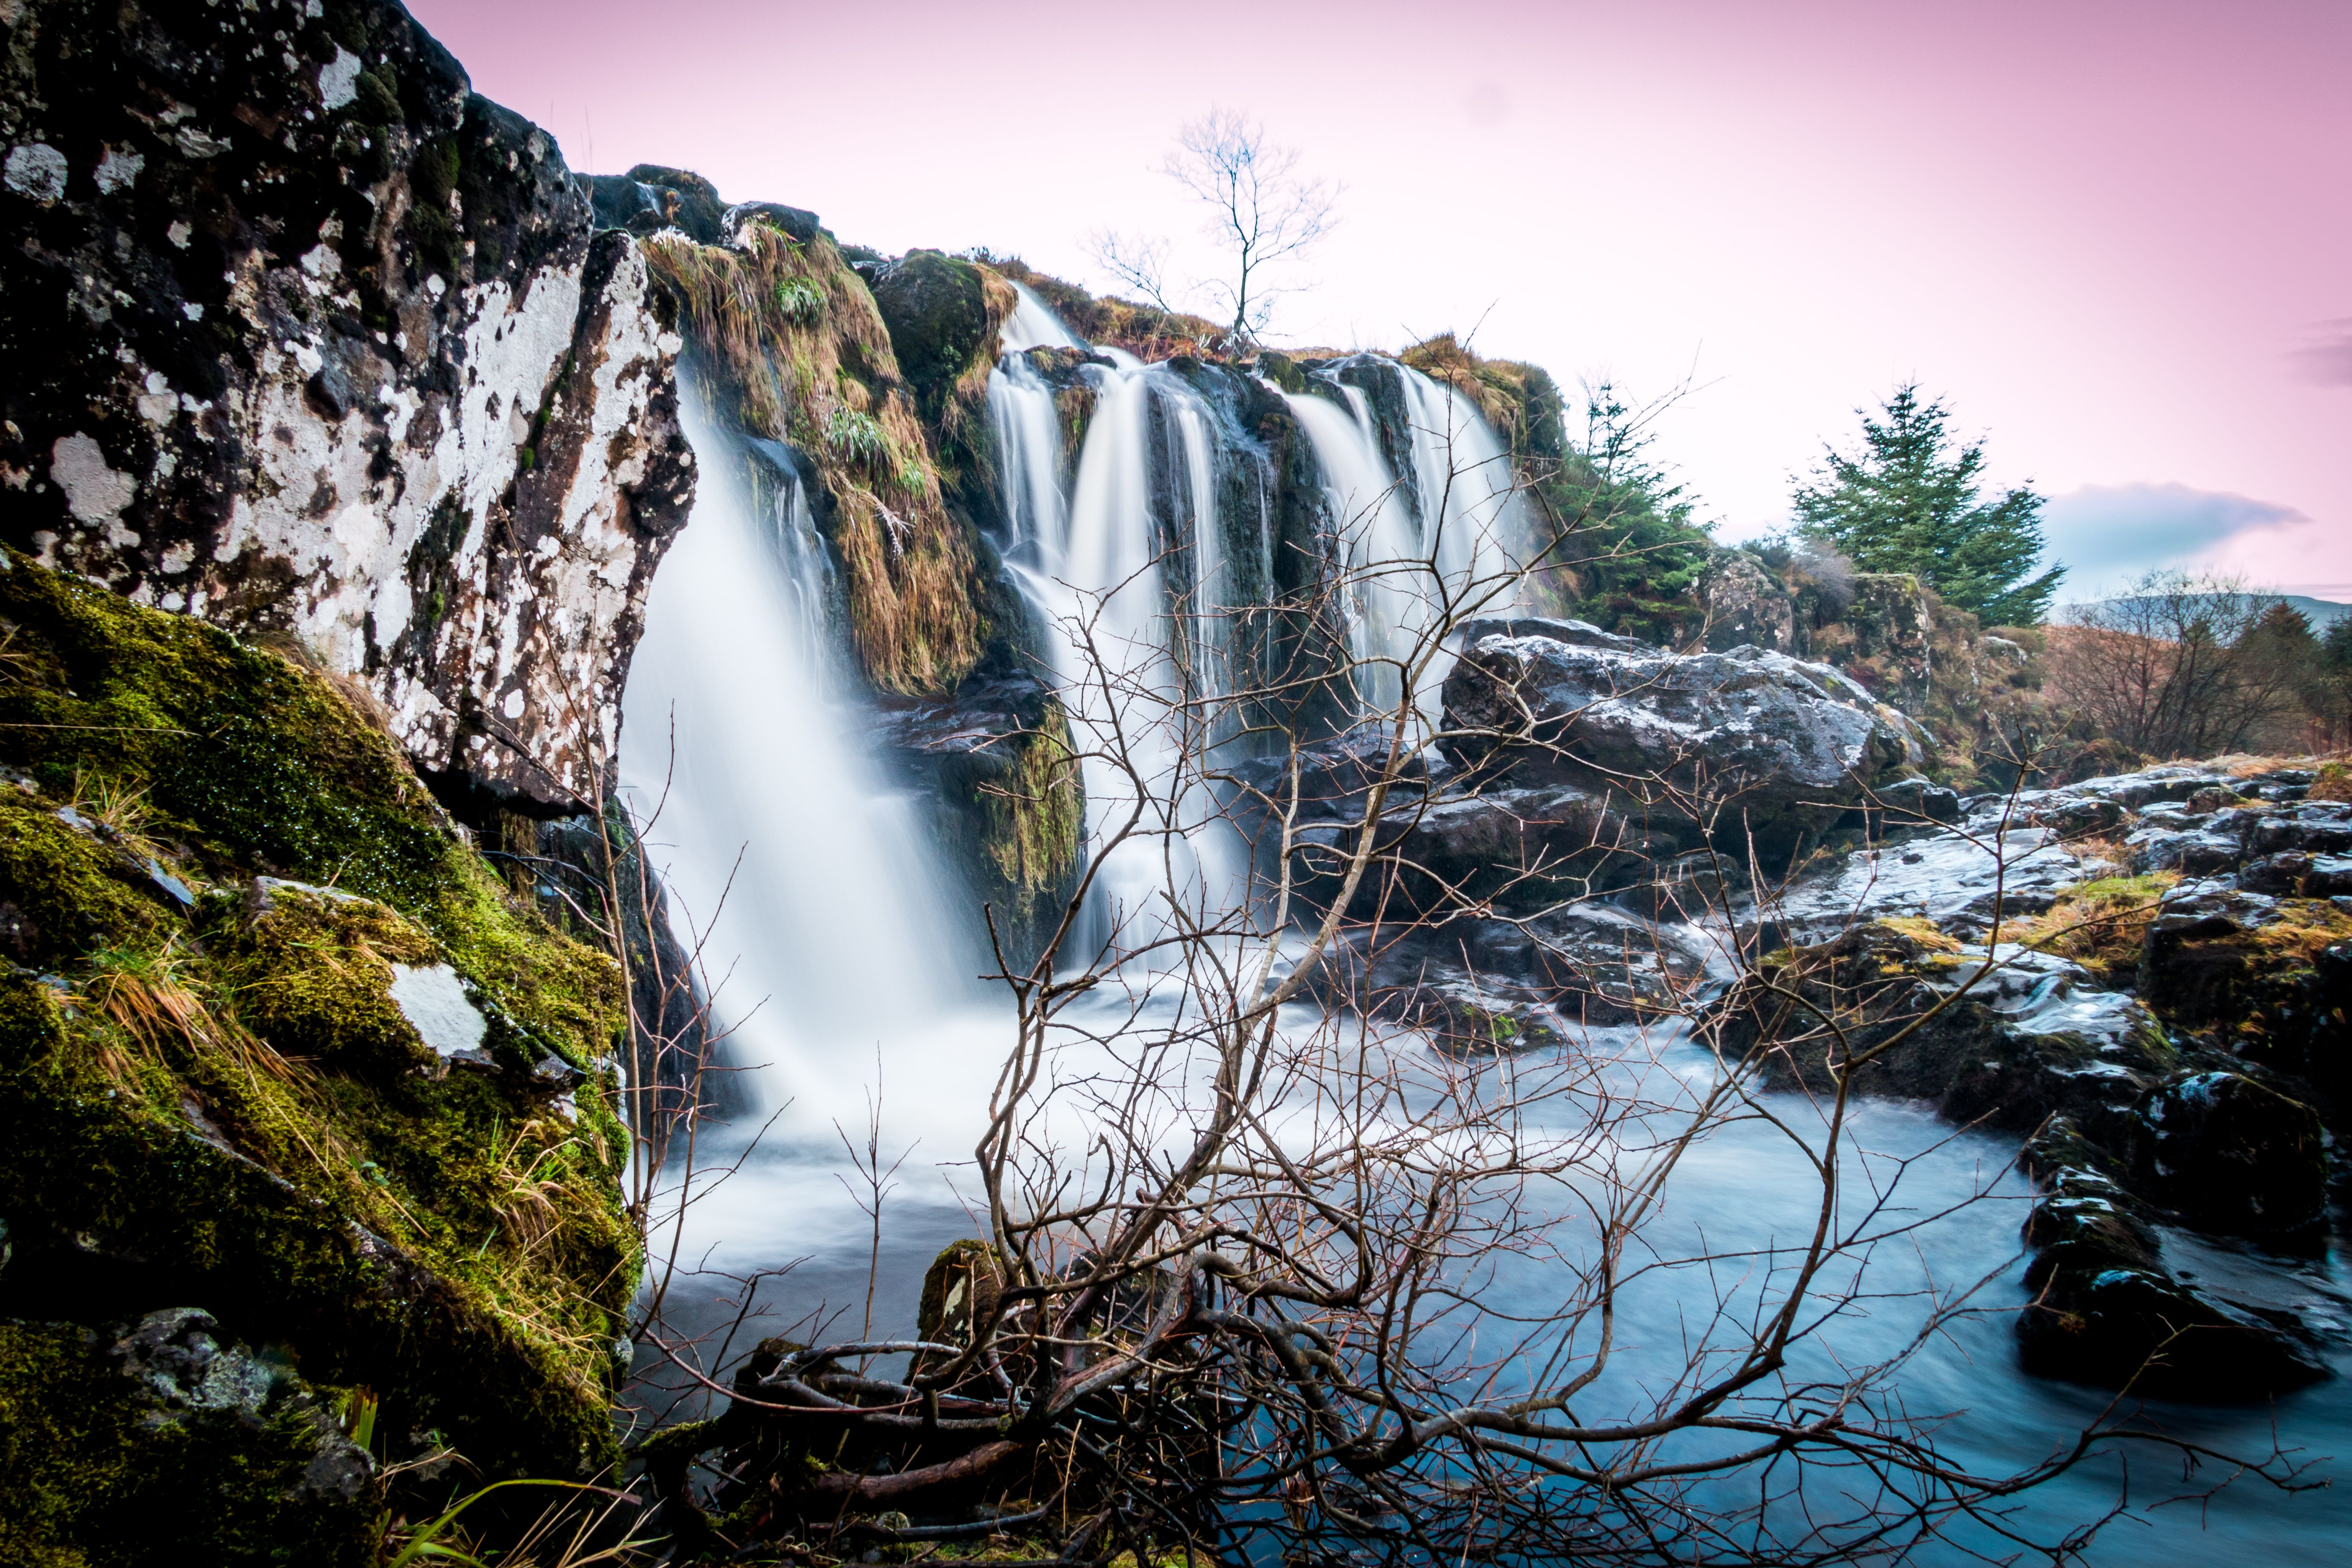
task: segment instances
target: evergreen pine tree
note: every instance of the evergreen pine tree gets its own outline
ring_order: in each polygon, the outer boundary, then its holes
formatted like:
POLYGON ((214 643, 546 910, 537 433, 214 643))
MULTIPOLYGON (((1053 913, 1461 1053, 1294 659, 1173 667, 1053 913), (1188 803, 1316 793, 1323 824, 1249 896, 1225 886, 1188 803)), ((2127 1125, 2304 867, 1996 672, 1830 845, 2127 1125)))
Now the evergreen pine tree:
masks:
POLYGON ((1834 545, 1865 572, 1916 574, 1947 601, 1997 625, 2032 625, 2042 620, 2066 569, 2059 565, 2028 580, 2043 546, 2040 495, 2022 486, 1985 500, 1979 482, 1985 461, 1982 442, 1961 445, 1947 433, 1948 412, 1939 399, 1921 399, 1916 385, 1906 384, 1883 404, 1879 418, 1863 410, 1864 446, 1852 457, 1829 447, 1824 463, 1794 491, 1793 505, 1801 532, 1834 545))

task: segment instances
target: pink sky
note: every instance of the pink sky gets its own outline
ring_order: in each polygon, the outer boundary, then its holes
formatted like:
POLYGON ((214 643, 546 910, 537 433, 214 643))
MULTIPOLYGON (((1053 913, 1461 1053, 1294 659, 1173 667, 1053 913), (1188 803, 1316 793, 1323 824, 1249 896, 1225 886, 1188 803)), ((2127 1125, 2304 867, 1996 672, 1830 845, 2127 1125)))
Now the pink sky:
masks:
POLYGON ((1729 4, 1185 5, 761 5, 743 0, 411 0, 482 90, 552 130, 575 169, 614 173, 642 160, 697 168, 729 195, 812 206, 840 237, 884 249, 984 247, 1097 284, 1082 242, 1098 226, 1188 235, 1195 221, 1151 169, 1180 122, 1217 104, 1259 117, 1313 169, 1345 182, 1342 222, 1274 325, 1293 342, 1383 346, 1481 321, 1479 349, 1655 394, 1696 367, 1699 389, 1665 416, 1660 447, 1732 538, 1781 522, 1791 473, 1853 428, 1853 408, 1909 376, 1948 399, 1963 431, 1988 433, 1996 477, 2051 494, 2053 544, 2086 591, 2138 564, 2210 561, 2287 589, 2352 599, 2352 0, 1729 4))

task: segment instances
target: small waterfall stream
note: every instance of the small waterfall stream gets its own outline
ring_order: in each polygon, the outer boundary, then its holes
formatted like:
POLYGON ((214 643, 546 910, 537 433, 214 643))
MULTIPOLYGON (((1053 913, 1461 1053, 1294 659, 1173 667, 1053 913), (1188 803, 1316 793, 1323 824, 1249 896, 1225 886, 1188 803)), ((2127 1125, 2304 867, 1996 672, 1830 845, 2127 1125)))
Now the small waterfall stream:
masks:
POLYGON ((679 404, 700 472, 692 516, 656 577, 626 693, 623 778, 669 887, 671 914, 682 940, 702 939, 717 1027, 730 1031, 725 1053, 762 1111, 794 1102, 791 1124, 823 1129, 833 1117, 863 1120, 857 1077, 838 1070, 844 1053, 868 1062, 880 1041, 919 1031, 971 998, 949 961, 962 946, 919 816, 908 798, 888 789, 856 738, 861 727, 825 629, 828 568, 793 456, 782 446, 726 430, 710 416, 707 392, 689 369, 679 404))
MULTIPOLYGON (((1326 375, 1322 378, 1346 400, 1347 412, 1319 394, 1285 394, 1286 401, 1314 446, 1348 567, 1353 575, 1351 651, 1360 662, 1358 691, 1372 706, 1393 706, 1401 690, 1402 666, 1429 628, 1453 614, 1495 614, 1506 609, 1516 595, 1510 578, 1525 531, 1508 456, 1494 433, 1457 394, 1408 366, 1372 362, 1397 376, 1403 392, 1412 468, 1399 476, 1385 455, 1370 399, 1360 386, 1326 375)), ((1440 690, 1450 658, 1441 654, 1421 679, 1415 705, 1433 727, 1442 703, 1440 690)))
POLYGON ((1008 350, 991 384, 1009 501, 1016 539, 1013 572, 1040 624, 1045 656, 1080 746, 1090 851, 1140 811, 1134 834, 1102 858, 1087 948, 1146 942, 1161 927, 1170 900, 1205 913, 1238 907, 1245 893, 1244 855, 1198 776, 1215 729, 1214 704, 1227 686, 1220 665, 1223 572, 1210 424, 1187 388, 1165 372, 1114 352, 1110 366, 1090 366, 1097 400, 1066 504, 1060 494, 1059 434, 1051 395, 1019 351, 1008 350), (1172 484, 1155 485, 1153 421, 1167 447, 1181 455, 1172 484), (1191 591, 1171 595, 1163 565, 1172 550, 1186 552, 1191 591), (1181 515, 1162 515, 1156 493, 1181 515))

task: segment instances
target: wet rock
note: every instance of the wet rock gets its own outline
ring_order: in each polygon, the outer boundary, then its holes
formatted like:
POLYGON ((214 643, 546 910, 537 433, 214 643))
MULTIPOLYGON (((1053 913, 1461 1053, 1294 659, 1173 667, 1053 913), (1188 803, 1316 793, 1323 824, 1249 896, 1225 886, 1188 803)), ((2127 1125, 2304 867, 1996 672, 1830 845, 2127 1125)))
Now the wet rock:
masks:
POLYGON ((2095 1269, 2058 1266, 2046 1252, 2028 1272, 2027 1284, 2036 1294, 2019 1320, 2025 1364, 2043 1375, 2168 1398, 2214 1403, 2254 1403, 2327 1377, 2327 1366, 2291 1315, 2263 1313, 2186 1287, 2167 1272, 2121 1266, 2095 1269))
POLYGON ((1979 975, 1989 954, 1901 921, 1862 924, 1825 944, 1777 954, 1761 977, 1738 984, 1709 1016, 1727 1054, 1755 1057, 1769 1079, 1824 1093, 1832 1089, 1846 1050, 1862 1062, 1850 1072, 1856 1092, 1927 1100, 1950 1120, 2027 1131, 2061 1113, 2105 1142, 2119 1138, 2144 1095, 2173 1072, 2178 1057, 2154 1016, 2133 997, 2099 988, 2092 975, 2069 960, 2002 943, 1990 953, 2001 966, 1979 975), (1841 1046, 1814 1020, 1822 1013, 1838 1020, 1846 1042, 1841 1046), (1782 999, 1789 991, 1803 998, 1802 1007, 1782 999))
MULTIPOLYGON (((1364 725, 1341 737, 1297 749, 1292 755, 1241 760, 1231 770, 1262 814, 1276 819, 1289 812, 1300 822, 1361 820, 1371 786, 1385 774, 1393 776, 1392 792, 1401 788, 1406 796, 1397 804, 1402 808, 1423 794, 1433 779, 1432 754, 1405 751, 1391 763, 1391 740, 1385 725, 1364 725)), ((1452 768, 1443 758, 1435 758, 1435 774, 1442 779, 1452 768)))
POLYGON ((1445 1049, 1483 1051, 1558 1044, 1567 1030, 1669 1020, 1686 1013, 1692 987, 1705 972, 1705 954, 1686 934, 1605 905, 1585 903, 1520 920, 1456 921, 1435 926, 1367 926, 1346 931, 1310 984, 1325 1003, 1432 1032, 1445 1049))
POLYGON ((1478 952, 1488 933, 1471 926, 1457 930, 1438 931, 1412 927, 1360 927, 1342 933, 1309 981, 1309 989, 1326 1006, 1351 1011, 1376 1022, 1425 1031, 1439 1048, 1456 1054, 1484 1054, 1560 1044, 1563 1022, 1545 1005, 1538 986, 1505 977, 1509 971, 1491 952, 1478 952))
POLYGON ((2133 1143, 2145 1191, 2198 1229, 2252 1237, 2278 1237, 2306 1230, 2322 1219, 2326 1201, 2327 1167, 2325 1131, 2315 1110, 2239 1073, 2214 1071, 2177 1079, 2155 1090, 2142 1105, 2133 1143))
POLYGON ((1772 914, 1798 941, 1825 942, 1856 922, 1887 919, 1920 919, 1948 936, 1978 941, 1992 931, 1997 915, 2003 925, 2051 908, 2063 890, 2098 874, 2046 827, 2015 826, 2003 833, 1979 816, 1967 822, 1968 834, 1935 831, 1891 836, 1885 843, 1848 855, 1827 873, 1802 878, 1775 899, 1772 914))
POLYGON ((878 697, 873 713, 876 752, 894 781, 920 794, 930 805, 948 858, 973 902, 990 907, 1007 956, 1017 969, 1027 967, 1054 927, 1083 867, 1084 800, 1080 772, 1070 758, 1068 723, 1056 696, 1033 671, 983 667, 949 693, 931 698, 878 697))
POLYGON ((1871 814, 1885 827, 1909 826, 1928 822, 1948 824, 1958 821, 1960 816, 1959 798, 1954 791, 1922 778, 1904 778, 1876 786, 1871 791, 1871 814))
POLYGON ((705 246, 727 243, 729 209, 709 180, 689 171, 642 163, 622 175, 583 175, 579 183, 588 191, 598 226, 627 229, 641 235, 675 227, 705 246))
POLYGON ((2297 805, 2288 811, 2260 814, 2243 832, 2246 847, 2251 854, 2264 856, 2285 851, 2334 855, 2352 854, 2352 805, 2345 803, 2315 803, 2297 805))
POLYGON ((646 585, 691 490, 690 458, 675 420, 675 337, 630 237, 600 236, 550 136, 471 91, 458 66, 391 0, 331 6, 166 6, 128 22, 104 7, 50 9, 18 26, 0 71, 0 122, 17 144, 52 147, 68 171, 60 190, 0 187, 0 216, 25 242, 0 252, 0 468, 14 488, 0 538, 49 563, 96 578, 141 603, 300 643, 332 673, 361 681, 415 763, 454 790, 566 806, 608 753, 646 585))
POLYGON ((2279 1011, 2309 1007, 2317 998, 2308 994, 2326 950, 2352 939, 2352 919, 2328 900, 2273 898, 2217 881, 2181 886, 2168 901, 2167 910, 2148 926, 2139 971, 2141 994, 2176 1025, 2205 1031, 2220 1044, 2242 1040, 2257 1048, 2280 1029, 2279 1011))
POLYGON ((2167 830, 2160 827, 2142 827, 2126 841, 2132 851, 2131 866, 2139 873, 2167 869, 2189 877, 2205 877, 2233 870, 2244 860, 2247 850, 2237 833, 2212 829, 2167 830))
POLYGON ((2029 1144, 2020 1161, 2045 1189, 2023 1227, 2023 1238, 2036 1252, 2025 1277, 2032 1297, 2016 1321, 2025 1364, 2040 1374, 2164 1397, 2250 1403, 2328 1376, 2326 1366, 2293 1314, 2199 1289, 2179 1279, 2162 1258, 2158 1235, 2140 1201, 2115 1178, 2114 1161, 2064 1118, 2056 1118, 2029 1144))
POLYGON ((1717 552, 1696 589, 1706 614, 1706 647, 1720 652, 1745 646, 1785 653, 1797 652, 1794 608, 1787 591, 1769 575, 1753 555, 1736 550, 1717 552))
POLYGON ((1538 637, 1572 647, 1590 647, 1639 656, 1658 654, 1661 650, 1636 638, 1609 632, 1582 620, 1529 616, 1475 617, 1461 621, 1455 633, 1462 646, 1468 648, 1492 636, 1508 638, 1538 637))
MULTIPOLYGON (((1657 855, 1677 847, 1674 839, 1643 830, 1610 807, 1605 798, 1573 786, 1529 789, 1497 789, 1467 799, 1403 802, 1384 818, 1381 855, 1363 899, 1376 904, 1385 895, 1395 908, 1430 912, 1488 903, 1509 909, 1532 910, 1620 886, 1657 855)), ((1338 858, 1349 854, 1355 837, 1349 833, 1334 842, 1338 858)))
POLYGON ((1727 897, 1747 890, 1749 881, 1741 862, 1711 850, 1702 850, 1655 864, 1649 877, 1619 893, 1614 900, 1620 907, 1638 914, 1684 922, 1698 920, 1725 908, 1727 897))
POLYGON ((2275 897, 2331 898, 2352 892, 2352 857, 2325 854, 2315 855, 2298 850, 2287 850, 2263 856, 2244 865, 2238 873, 2238 884, 2248 890, 2275 897))
POLYGON ((1925 759, 1925 740, 1915 725, 1830 668, 1751 648, 1687 656, 1564 642, 1551 637, 1488 635, 1467 644, 1444 685, 1449 754, 1463 766, 1504 772, 1519 785, 1570 784, 1639 800, 1649 817, 1738 837, 1744 830, 1778 847, 1828 826, 1897 769, 1925 759))
POLYGON ((2032 806, 2024 814, 2027 820, 2068 838, 2084 837, 2107 833, 2124 826, 2131 817, 2125 805, 2111 798, 2057 794, 2032 806))

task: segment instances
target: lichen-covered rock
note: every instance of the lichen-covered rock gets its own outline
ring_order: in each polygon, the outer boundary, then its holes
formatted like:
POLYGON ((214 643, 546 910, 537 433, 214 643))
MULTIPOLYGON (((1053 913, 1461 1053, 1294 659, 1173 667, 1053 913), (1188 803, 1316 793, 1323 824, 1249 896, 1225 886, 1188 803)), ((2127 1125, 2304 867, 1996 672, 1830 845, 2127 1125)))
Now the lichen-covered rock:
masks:
POLYGON ((1706 616, 1706 647, 1721 653, 1744 645, 1782 653, 1799 652, 1794 607, 1787 591, 1776 583, 1754 556, 1743 551, 1717 552, 1696 590, 1706 616))
POLYGON ((1830 668, 1750 647, 1687 656, 1626 643, 1578 623, 1559 623, 1559 634, 1522 620, 1501 631, 1469 637, 1444 686, 1447 752, 1466 766, 1506 771, 1515 783, 1567 783, 1633 799, 1654 818, 1697 823, 1719 835, 1748 832, 1780 845, 1834 823, 1874 785, 1926 759, 1924 738, 1916 725, 1830 668))
POLYGON ((166 1301, 203 1310, 213 1343, 281 1346, 304 1383, 321 1391, 365 1389, 377 1403, 373 1452, 396 1462, 447 1441, 487 1475, 574 1476, 611 1460, 610 1388, 641 1250, 619 1190, 629 1147, 610 1060, 625 1017, 616 966, 515 905, 385 736, 327 679, 193 619, 138 607, 97 586, 8 555, 0 590, 10 665, 0 692, 0 887, 16 958, 0 978, 0 1213, 14 1256, 0 1278, 0 1319, 101 1329, 166 1301))
POLYGON ((589 207, 545 132, 473 93, 458 66, 391 0, 258 0, 253 5, 132 8, 87 3, 11 7, 0 69, 0 137, 11 149, 0 218, 21 241, 0 253, 0 477, 11 489, 6 541, 146 603, 244 629, 289 632, 333 672, 363 680, 417 766, 455 784, 545 806, 595 791, 647 582, 690 489, 690 458, 677 428, 671 369, 677 346, 635 244, 625 235, 593 236, 589 207))

